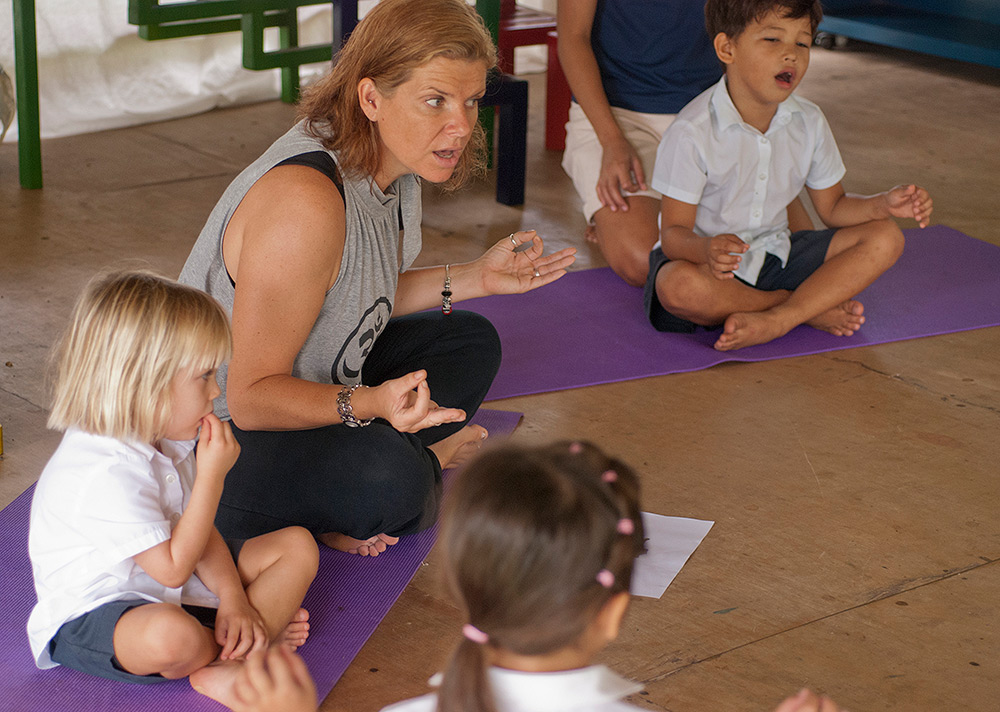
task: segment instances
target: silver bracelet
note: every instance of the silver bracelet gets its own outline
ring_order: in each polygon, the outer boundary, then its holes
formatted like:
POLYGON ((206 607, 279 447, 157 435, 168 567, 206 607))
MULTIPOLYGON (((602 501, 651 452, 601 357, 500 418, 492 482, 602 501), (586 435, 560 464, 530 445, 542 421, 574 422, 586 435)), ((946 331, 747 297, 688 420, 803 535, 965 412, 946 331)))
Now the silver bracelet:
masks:
POLYGON ((358 388, 362 387, 360 383, 352 386, 343 386, 337 397, 337 411, 343 423, 350 427, 364 427, 369 425, 373 422, 374 418, 363 420, 358 419, 353 413, 351 402, 351 398, 353 394, 358 388))

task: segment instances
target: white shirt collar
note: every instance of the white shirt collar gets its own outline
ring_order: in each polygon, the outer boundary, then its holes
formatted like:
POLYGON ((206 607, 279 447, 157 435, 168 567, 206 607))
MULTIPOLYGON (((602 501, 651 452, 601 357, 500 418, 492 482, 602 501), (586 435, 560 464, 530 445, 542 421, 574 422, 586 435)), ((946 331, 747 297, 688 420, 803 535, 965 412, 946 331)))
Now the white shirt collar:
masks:
POLYGON ((641 685, 623 678, 603 665, 597 665, 575 670, 546 673, 529 673, 493 667, 489 670, 490 681, 499 711, 516 710, 547 712, 594 707, 604 703, 613 702, 643 690, 641 685))
POLYGON ((165 456, 172 461, 175 465, 185 459, 196 446, 197 440, 174 441, 165 439, 160 441, 162 452, 156 449, 153 445, 136 440, 122 441, 107 436, 99 435, 71 427, 67 432, 76 438, 88 439, 94 442, 106 441, 113 447, 118 447, 117 443, 123 443, 124 447, 132 450, 147 461, 153 461, 156 456, 165 456))
MULTIPOLYGON (((711 116, 717 130, 723 131, 734 125, 739 126, 745 126, 756 133, 758 131, 746 124, 732 100, 727 88, 725 75, 713 88, 711 98, 711 116)), ((803 109, 795 96, 792 94, 779 105, 770 123, 767 133, 777 130, 786 125, 790 121, 793 114, 802 113, 803 109)))

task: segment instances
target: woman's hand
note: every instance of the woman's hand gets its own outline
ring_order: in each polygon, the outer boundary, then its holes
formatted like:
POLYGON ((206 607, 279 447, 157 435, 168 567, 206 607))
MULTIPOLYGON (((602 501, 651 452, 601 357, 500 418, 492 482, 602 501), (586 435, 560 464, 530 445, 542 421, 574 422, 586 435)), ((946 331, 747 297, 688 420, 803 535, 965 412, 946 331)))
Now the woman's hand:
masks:
MULTIPOLYGON (((368 389, 368 395, 372 401, 365 410, 370 410, 373 416, 365 412, 365 417, 380 417, 386 420, 398 431, 411 433, 446 423, 463 421, 466 417, 465 410, 439 407, 431 398, 425 370, 419 370, 398 378, 387 381, 378 386, 368 389)), ((355 396, 363 391, 356 391, 355 396)))
POLYGON ((543 257, 543 241, 534 230, 515 233, 498 241, 481 257, 473 263, 479 268, 483 292, 487 294, 505 294, 522 293, 553 282, 564 275, 567 267, 575 261, 576 248, 567 248, 543 257))
POLYGON ((619 140, 603 147, 601 168, 596 188, 597 195, 602 205, 614 211, 628 211, 628 204, 623 195, 627 192, 632 193, 642 190, 647 190, 647 186, 641 160, 637 152, 624 136, 620 136, 619 140))

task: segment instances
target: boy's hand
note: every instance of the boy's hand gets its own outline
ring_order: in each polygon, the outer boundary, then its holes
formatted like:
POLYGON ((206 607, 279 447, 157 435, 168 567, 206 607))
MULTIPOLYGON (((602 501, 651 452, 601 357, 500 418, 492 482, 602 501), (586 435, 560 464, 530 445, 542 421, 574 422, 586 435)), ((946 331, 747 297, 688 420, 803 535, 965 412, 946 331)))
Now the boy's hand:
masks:
POLYGON ((706 239, 706 261, 714 277, 721 280, 735 278, 733 272, 740 267, 741 256, 750 246, 734 234, 722 234, 706 239))
POLYGON ((892 217, 914 218, 922 229, 929 224, 929 218, 933 210, 933 202, 926 190, 913 184, 896 186, 884 194, 888 212, 892 217))
POLYGON ((232 432, 229 423, 221 421, 211 413, 203 418, 196 454, 197 472, 199 478, 211 477, 217 479, 221 483, 237 459, 240 452, 240 447, 232 432))
POLYGON ((242 600, 221 600, 216 616, 215 635, 216 642, 222 647, 219 660, 230 660, 242 658, 252 651, 266 649, 269 641, 261 616, 250 604, 246 597, 242 596, 242 600))
POLYGON ((239 712, 314 712, 317 708, 317 695, 315 685, 303 660, 284 645, 277 645, 266 651, 255 652, 249 656, 237 675, 233 688, 237 703, 233 708, 239 712))

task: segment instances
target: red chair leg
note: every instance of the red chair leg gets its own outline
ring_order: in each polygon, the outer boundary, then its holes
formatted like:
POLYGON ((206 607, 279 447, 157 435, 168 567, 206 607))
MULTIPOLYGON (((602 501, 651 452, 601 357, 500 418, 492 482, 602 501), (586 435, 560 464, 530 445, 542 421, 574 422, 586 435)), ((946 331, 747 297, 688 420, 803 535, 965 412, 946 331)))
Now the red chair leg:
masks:
POLYGON ((547 34, 548 62, 547 66, 545 146, 547 150, 560 151, 565 150, 566 128, 571 100, 571 92, 567 81, 559 63, 557 48, 557 34, 554 30, 547 34))

